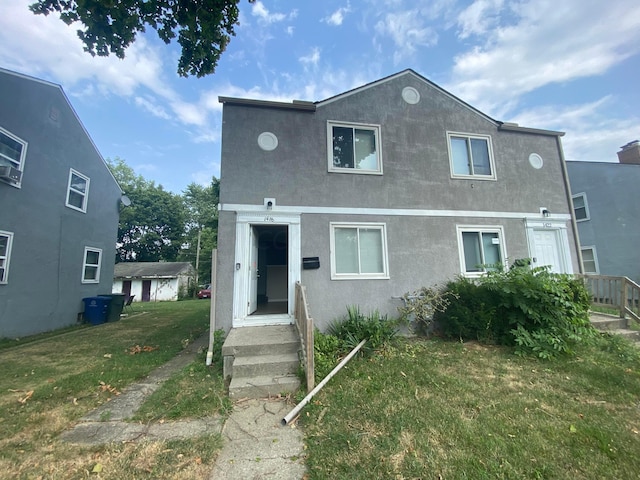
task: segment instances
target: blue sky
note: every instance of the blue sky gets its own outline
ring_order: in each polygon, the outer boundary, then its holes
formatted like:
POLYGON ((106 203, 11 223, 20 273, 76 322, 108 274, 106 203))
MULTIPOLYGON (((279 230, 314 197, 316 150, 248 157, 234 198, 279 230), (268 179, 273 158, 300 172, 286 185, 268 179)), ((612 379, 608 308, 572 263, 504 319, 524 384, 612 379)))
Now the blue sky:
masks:
POLYGON ((521 1, 393 0, 257 1, 253 4, 240 0, 240 24, 214 75, 186 80, 176 75, 179 46, 161 43, 153 30, 138 38, 125 59, 92 57, 84 52, 73 27, 68 27, 54 16, 35 16, 28 11, 29 0, 3 0, 0 9, 0 66, 62 85, 104 158, 122 157, 138 173, 178 194, 191 182, 205 184, 220 173, 221 106, 217 96, 228 96, 288 101, 295 99, 318 101, 409 67, 497 120, 517 122, 523 126, 564 131, 563 144, 567 160, 616 161, 619 147, 640 137, 640 5, 637 0, 541 0, 521 1))

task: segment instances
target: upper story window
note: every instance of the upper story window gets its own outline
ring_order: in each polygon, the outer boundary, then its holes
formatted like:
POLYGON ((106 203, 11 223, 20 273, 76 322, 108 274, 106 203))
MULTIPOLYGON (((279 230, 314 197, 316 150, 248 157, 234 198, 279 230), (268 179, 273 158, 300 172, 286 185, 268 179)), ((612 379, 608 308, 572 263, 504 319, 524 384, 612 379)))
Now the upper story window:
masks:
POLYGON ((9 263, 11 251, 13 237, 13 233, 4 231, 0 231, 0 284, 6 284, 8 281, 8 277, 9 263))
POLYGON ((586 193, 580 193, 572 196, 573 201, 574 213, 577 222, 590 220, 590 217, 586 193))
POLYGON ((86 213, 90 179, 87 177, 72 169, 70 169, 66 202, 66 206, 86 213))
POLYGON ((26 155, 27 143, 1 127, 0 128, 0 168, 3 172, 3 180, 8 182, 17 187, 21 185, 21 174, 24 168, 24 163, 26 155), (13 171, 2 167, 11 167, 13 171))
POLYGON ((365 174, 382 174, 382 161, 380 151, 380 127, 376 125, 354 124, 345 124, 333 122, 328 122, 328 168, 330 172, 335 172, 365 174))
POLYGON ((494 270, 498 264, 503 264, 505 257, 504 253, 503 232, 501 227, 474 227, 458 227, 458 237, 459 251, 462 269, 462 273, 467 276, 478 276, 490 270, 494 270))
POLYGON ((388 267, 385 224, 376 223, 357 223, 353 224, 343 223, 331 223, 331 255, 332 279, 361 279, 388 278, 388 267))
POLYGON ((491 140, 489 136, 463 134, 447 132, 451 171, 453 177, 465 178, 472 177, 478 179, 495 179, 495 171, 492 151, 491 140))
POLYGON ((589 274, 599 274, 599 267, 597 258, 596 249, 593 245, 588 247, 582 247, 581 249, 583 265, 584 273, 589 274))
POLYGON ((97 248, 85 247, 84 255, 82 283, 99 283, 100 279, 101 256, 102 250, 97 248))

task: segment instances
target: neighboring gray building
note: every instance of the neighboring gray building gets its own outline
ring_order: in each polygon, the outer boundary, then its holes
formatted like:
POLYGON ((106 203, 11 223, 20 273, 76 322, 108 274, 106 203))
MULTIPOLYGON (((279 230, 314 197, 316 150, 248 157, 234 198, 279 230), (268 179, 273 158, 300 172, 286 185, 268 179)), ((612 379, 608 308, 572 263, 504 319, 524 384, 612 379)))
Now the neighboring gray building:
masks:
POLYGON ((60 86, 0 68, 0 337, 18 337, 56 329, 76 323, 83 308, 82 298, 110 292, 112 284, 121 190, 60 86))
POLYGON ((115 293, 123 293, 127 296, 134 295, 134 301, 138 302, 161 301, 174 301, 179 299, 181 295, 186 295, 190 282, 195 278, 195 270, 189 262, 122 262, 115 265, 113 286, 111 290, 115 293))
POLYGON ((305 284, 311 313, 320 329, 347 312, 345 306, 358 304, 364 313, 374 309, 394 317, 402 294, 453 279, 456 275, 477 276, 484 272, 484 265, 499 262, 508 264, 519 258, 535 258, 534 265, 550 265, 555 272, 579 272, 576 237, 571 219, 570 194, 560 139, 563 133, 522 127, 494 120, 413 71, 407 70, 323 101, 283 103, 221 97, 223 113, 216 303, 216 324, 224 328, 292 322, 295 282, 305 284))
POLYGON ((640 142, 636 141, 624 145, 618 155, 620 163, 605 163, 570 161, 567 164, 573 196, 574 210, 579 233, 584 269, 586 273, 616 276, 625 276, 640 284, 640 142))

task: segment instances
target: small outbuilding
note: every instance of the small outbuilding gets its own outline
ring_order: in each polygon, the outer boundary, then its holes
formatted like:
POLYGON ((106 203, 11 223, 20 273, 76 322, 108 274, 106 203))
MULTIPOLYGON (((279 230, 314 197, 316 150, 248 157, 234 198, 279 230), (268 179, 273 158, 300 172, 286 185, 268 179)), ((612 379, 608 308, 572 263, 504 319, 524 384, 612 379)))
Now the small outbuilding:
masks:
POLYGON ((115 265, 114 278, 112 292, 117 293, 123 292, 127 297, 134 294, 134 301, 138 302, 161 301, 175 301, 186 295, 190 284, 195 276, 195 270, 189 262, 123 262, 115 265))

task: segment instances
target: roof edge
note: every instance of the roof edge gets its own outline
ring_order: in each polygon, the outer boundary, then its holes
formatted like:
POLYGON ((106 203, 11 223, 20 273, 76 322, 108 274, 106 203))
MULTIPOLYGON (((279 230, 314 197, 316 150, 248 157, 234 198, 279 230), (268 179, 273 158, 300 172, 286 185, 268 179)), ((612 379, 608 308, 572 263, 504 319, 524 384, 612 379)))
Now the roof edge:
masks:
POLYGON ((498 129, 502 131, 510 131, 515 132, 536 134, 552 136, 561 137, 565 135, 565 132, 542 129, 533 128, 520 126, 517 124, 505 122, 499 122, 498 121, 499 125, 498 129))
POLYGON ((42 84, 49 87, 56 89, 60 92, 76 119, 81 128, 84 132, 96 153, 101 160, 104 166, 120 191, 121 195, 125 193, 109 167, 106 160, 98 148, 70 100, 61 84, 59 84, 15 71, 0 67, 0 73, 3 73, 27 80, 42 84))
POLYGON ((315 112, 316 110, 316 105, 312 102, 298 100, 294 100, 291 102, 285 102, 262 100, 231 97, 219 96, 218 99, 220 103, 226 104, 247 106, 254 107, 259 107, 276 108, 302 111, 315 112))

